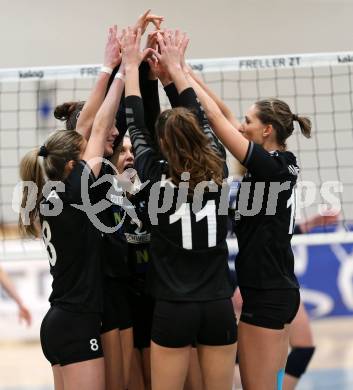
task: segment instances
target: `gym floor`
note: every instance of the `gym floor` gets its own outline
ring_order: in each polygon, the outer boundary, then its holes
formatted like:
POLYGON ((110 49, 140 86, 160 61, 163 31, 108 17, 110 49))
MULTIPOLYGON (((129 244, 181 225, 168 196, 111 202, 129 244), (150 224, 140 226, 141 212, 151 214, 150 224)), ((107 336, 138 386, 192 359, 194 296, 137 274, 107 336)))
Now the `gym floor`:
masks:
MULTIPOLYGON (((343 317, 339 318, 318 320, 312 322, 313 331, 317 348, 316 352, 307 372, 302 379, 297 390, 330 390, 337 389, 344 390, 353 389, 353 317, 343 317)), ((50 366, 42 355, 39 342, 18 343, 14 342, 0 342, 0 390, 53 390, 50 366)))

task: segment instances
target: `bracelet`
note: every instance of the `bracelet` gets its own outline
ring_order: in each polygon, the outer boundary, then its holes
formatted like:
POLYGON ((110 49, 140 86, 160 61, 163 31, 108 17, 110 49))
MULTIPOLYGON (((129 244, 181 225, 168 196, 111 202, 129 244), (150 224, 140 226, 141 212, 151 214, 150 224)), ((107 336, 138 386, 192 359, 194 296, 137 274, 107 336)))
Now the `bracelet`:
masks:
POLYGON ((113 70, 113 69, 107 66, 102 66, 100 70, 101 72, 106 73, 110 75, 112 74, 113 70))
POLYGON ((119 79, 123 81, 124 83, 125 79, 125 75, 123 73, 119 72, 115 75, 115 79, 119 79))

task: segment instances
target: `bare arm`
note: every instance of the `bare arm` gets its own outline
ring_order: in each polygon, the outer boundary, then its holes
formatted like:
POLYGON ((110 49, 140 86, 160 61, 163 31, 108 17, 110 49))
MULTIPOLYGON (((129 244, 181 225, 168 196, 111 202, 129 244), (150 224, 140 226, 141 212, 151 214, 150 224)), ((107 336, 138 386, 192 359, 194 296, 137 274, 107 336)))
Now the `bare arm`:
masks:
POLYGON ((241 163, 245 160, 249 146, 249 141, 242 136, 242 135, 223 114, 216 103, 201 87, 196 92, 202 106, 214 132, 225 146, 241 163))
POLYGON ((24 306, 22 300, 18 294, 15 287, 7 273, 1 268, 0 269, 0 284, 9 296, 11 298, 17 303, 19 310, 19 317, 20 321, 22 320, 26 321, 27 325, 31 325, 32 319, 31 314, 28 309, 24 306))
POLYGON ((218 97, 207 85, 202 79, 195 74, 191 68, 192 67, 188 67, 188 73, 191 77, 207 94, 218 106, 222 113, 225 117, 234 127, 238 129, 241 125, 239 121, 232 112, 229 107, 225 104, 223 100, 218 97))
POLYGON ((216 103, 191 77, 187 77, 182 69, 183 55, 183 51, 177 37, 178 33, 176 31, 175 35, 170 36, 164 33, 164 39, 158 33, 158 42, 160 47, 161 53, 155 53, 159 61, 167 68, 169 73, 173 78, 173 80, 178 90, 179 94, 185 89, 191 86, 191 82, 196 88, 196 92, 202 106, 214 132, 221 141, 237 159, 241 162, 245 161, 249 146, 249 141, 245 139, 239 131, 226 118, 216 103))
POLYGON ((239 129, 241 125, 239 121, 234 115, 228 106, 224 102, 224 101, 217 96, 208 86, 203 80, 194 73, 191 67, 186 64, 185 57, 186 50, 189 42, 189 38, 185 34, 181 34, 179 30, 177 30, 177 45, 179 46, 182 53, 182 67, 185 73, 190 76, 188 80, 193 80, 192 86, 196 90, 195 82, 197 83, 204 91, 217 105, 225 117, 235 128, 239 129))
MULTIPOLYGON (((101 106, 94 120, 91 136, 90 136, 83 158, 90 165, 95 176, 98 176, 101 168, 101 162, 91 164, 89 160, 99 157, 103 157, 105 144, 109 132, 114 125, 115 118, 116 114, 124 88, 124 81, 119 78, 115 78, 104 101, 101 106)), ((119 69, 123 70, 122 67, 119 69)))
POLYGON ((159 62, 166 68, 174 83, 177 89, 179 94, 186 89, 190 87, 190 84, 182 68, 181 63, 181 53, 178 47, 175 42, 175 34, 167 32, 163 36, 158 33, 157 38, 159 46, 161 53, 155 52, 159 62))

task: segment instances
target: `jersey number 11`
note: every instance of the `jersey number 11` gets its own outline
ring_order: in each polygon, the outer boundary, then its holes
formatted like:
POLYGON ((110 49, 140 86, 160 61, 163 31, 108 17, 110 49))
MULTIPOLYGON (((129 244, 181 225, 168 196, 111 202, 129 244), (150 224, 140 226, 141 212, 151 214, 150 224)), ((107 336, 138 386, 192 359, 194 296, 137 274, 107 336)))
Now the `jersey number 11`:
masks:
MULTIPOLYGON (((183 248, 188 249, 192 249, 192 229, 191 214, 190 203, 183 203, 177 211, 174 214, 170 215, 169 221, 171 224, 181 220, 182 236, 182 242, 183 248)), ((204 208, 195 213, 196 221, 197 222, 201 221, 205 217, 207 218, 208 238, 208 247, 212 247, 216 246, 217 230, 216 211, 215 200, 209 200, 206 204, 204 208)))

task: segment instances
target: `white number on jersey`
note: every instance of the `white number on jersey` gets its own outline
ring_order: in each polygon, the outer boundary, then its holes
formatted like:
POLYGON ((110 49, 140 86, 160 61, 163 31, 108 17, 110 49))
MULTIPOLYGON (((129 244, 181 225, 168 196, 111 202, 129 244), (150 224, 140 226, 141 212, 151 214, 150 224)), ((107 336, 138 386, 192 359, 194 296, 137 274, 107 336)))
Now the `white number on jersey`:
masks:
POLYGON ((99 348, 97 341, 97 339, 91 339, 90 342, 91 350, 93 351, 97 351, 99 348))
POLYGON ((49 225, 47 221, 44 221, 42 227, 42 235, 45 246, 48 253, 49 261, 52 266, 55 266, 57 260, 57 256, 56 251, 54 245, 50 242, 51 238, 51 230, 49 225))
POLYGON ((291 195, 287 202, 287 208, 291 207, 291 211, 289 228, 288 234, 292 234, 294 233, 294 229, 295 223, 294 225, 295 218, 296 200, 296 192, 294 187, 291 194, 291 195))
MULTIPOLYGON (((192 229, 191 218, 190 203, 183 203, 177 211, 171 215, 169 221, 171 224, 181 220, 182 236, 182 242, 183 248, 188 249, 192 249, 192 229)), ((210 200, 206 203, 205 207, 196 213, 195 214, 196 218, 196 222, 200 222, 203 218, 207 217, 208 239, 208 247, 216 246, 217 229, 216 212, 216 206, 214 200, 210 200)))

